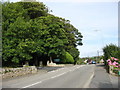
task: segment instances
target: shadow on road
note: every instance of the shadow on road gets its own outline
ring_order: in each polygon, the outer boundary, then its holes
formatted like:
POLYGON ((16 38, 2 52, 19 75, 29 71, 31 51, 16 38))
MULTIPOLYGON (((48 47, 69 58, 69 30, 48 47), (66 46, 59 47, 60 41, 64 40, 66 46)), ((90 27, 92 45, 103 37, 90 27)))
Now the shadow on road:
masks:
POLYGON ((64 68, 62 67, 51 67, 45 66, 47 67, 40 67, 36 68, 39 70, 44 70, 48 72, 51 71, 56 70, 60 68, 64 68))
POLYGON ((105 69, 107 73, 109 73, 108 68, 109 67, 107 67, 103 64, 96 64, 96 67, 105 69))
POLYGON ((97 67, 105 67, 105 65, 103 64, 96 64, 97 67))
POLYGON ((104 68, 105 69, 108 74, 109 72, 109 66, 105 66, 104 64, 97 64, 96 67, 104 68))

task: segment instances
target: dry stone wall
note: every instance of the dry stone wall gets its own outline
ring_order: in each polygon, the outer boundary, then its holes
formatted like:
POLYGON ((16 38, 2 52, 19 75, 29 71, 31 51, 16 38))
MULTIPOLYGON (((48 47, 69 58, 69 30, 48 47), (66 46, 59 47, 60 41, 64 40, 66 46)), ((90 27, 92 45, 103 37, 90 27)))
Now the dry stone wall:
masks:
POLYGON ((2 78, 7 78, 20 76, 24 75, 29 74, 37 73, 37 68, 34 66, 24 66, 20 68, 1 68, 0 73, 2 76, 2 78))

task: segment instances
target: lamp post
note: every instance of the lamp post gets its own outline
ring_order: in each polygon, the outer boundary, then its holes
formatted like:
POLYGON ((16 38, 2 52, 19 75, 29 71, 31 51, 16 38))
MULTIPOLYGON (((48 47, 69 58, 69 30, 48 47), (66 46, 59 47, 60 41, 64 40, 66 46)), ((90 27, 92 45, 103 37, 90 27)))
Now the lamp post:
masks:
POLYGON ((102 45, 104 47, 103 35, 102 30, 93 30, 96 32, 100 31, 101 32, 101 36, 100 34, 101 37, 102 45))
MULTIPOLYGON (((97 32, 101 31, 101 34, 98 35, 101 36, 102 46, 103 47, 104 47, 103 36, 102 30, 95 30, 93 31, 97 32)), ((96 60, 99 59, 100 52, 101 51, 97 50, 97 55, 98 59, 97 57, 96 60)))

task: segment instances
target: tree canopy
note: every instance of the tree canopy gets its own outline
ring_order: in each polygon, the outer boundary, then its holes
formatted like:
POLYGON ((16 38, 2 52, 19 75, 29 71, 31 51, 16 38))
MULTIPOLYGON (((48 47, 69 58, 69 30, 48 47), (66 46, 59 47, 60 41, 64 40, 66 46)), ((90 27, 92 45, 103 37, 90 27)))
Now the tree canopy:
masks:
MULTIPOLYGON (((39 61, 43 61, 43 64, 47 65, 46 64, 50 57, 51 57, 53 61, 54 58, 60 58, 66 54, 67 51, 68 56, 72 55, 74 62, 79 56, 79 52, 77 48, 76 49, 77 45, 82 45, 82 37, 83 37, 79 31, 67 20, 63 19, 64 18, 59 17, 49 14, 49 10, 46 5, 40 2, 18 2, 14 3, 4 2, 2 5, 2 13, 3 17, 2 22, 2 30, 3 34, 2 38, 3 48, 2 56, 3 60, 3 65, 5 66, 9 64, 6 63, 10 63, 9 65, 21 65, 25 63, 27 60, 32 66, 32 64, 37 65, 39 65, 39 61)), ((68 62, 70 61, 65 61, 68 62)))
POLYGON ((106 66, 107 63, 107 61, 110 57, 114 57, 120 59, 120 47, 116 46, 118 45, 111 44, 110 45, 106 45, 103 49, 104 54, 104 58, 105 62, 104 60, 106 66))

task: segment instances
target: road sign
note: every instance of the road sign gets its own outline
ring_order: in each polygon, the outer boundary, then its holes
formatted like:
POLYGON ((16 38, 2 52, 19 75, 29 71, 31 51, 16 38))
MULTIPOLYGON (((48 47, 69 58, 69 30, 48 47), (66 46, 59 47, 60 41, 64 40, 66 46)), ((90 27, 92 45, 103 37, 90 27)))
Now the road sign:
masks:
POLYGON ((60 59, 54 59, 54 62, 60 62, 60 59))

